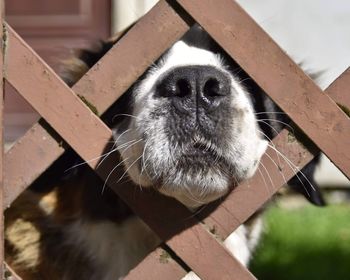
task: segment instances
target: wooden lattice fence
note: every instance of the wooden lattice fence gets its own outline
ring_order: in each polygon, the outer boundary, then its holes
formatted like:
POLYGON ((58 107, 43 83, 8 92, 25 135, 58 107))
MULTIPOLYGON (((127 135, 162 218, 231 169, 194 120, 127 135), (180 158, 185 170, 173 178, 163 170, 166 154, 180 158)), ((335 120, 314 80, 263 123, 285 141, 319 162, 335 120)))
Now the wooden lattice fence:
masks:
MULTIPOLYGON (((7 80, 44 118, 38 122, 1 157, 2 166, 0 175, 2 190, 1 202, 4 209, 60 156, 70 145, 94 169, 97 163, 89 160, 101 154, 112 135, 111 131, 90 108, 81 100, 81 96, 95 107, 99 115, 106 111, 159 56, 197 22, 219 43, 282 109, 318 148, 310 151, 297 141, 291 141, 286 129, 272 140, 275 146, 300 168, 306 165, 320 148, 349 179, 350 175, 350 119, 336 104, 350 108, 350 96, 345 88, 350 82, 350 71, 345 71, 324 93, 314 83, 233 0, 188 0, 168 1, 162 0, 137 23, 96 65, 70 89, 64 83, 6 22, 2 21, 4 26, 2 39, 1 66, 1 81, 7 80)), ((152 253, 128 275, 126 279, 180 279, 186 275, 188 267, 203 279, 256 279, 253 275, 236 260, 222 245, 219 240, 224 239, 248 218, 276 192, 294 173, 287 163, 276 166, 271 159, 278 163, 277 154, 268 149, 269 156, 262 157, 262 163, 273 179, 274 184, 267 189, 259 172, 250 180, 240 185, 219 205, 214 203, 207 211, 194 215, 174 200, 115 184, 115 177, 108 180, 109 185, 158 235, 179 258, 160 261, 164 253, 160 248, 152 253), (215 237, 208 229, 215 229, 215 237)), ((115 161, 110 156, 99 169, 95 170, 100 177, 105 180, 115 161)))

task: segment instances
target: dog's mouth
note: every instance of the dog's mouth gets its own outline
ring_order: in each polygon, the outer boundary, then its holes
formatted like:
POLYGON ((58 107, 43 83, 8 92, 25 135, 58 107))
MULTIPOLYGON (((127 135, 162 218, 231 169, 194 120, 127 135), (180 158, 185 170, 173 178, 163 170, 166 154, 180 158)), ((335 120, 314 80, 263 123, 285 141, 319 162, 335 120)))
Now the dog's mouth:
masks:
POLYGON ((178 158, 181 163, 191 164, 187 167, 198 167, 202 166, 204 168, 209 168, 215 164, 227 164, 227 160, 225 160, 225 156, 221 154, 219 147, 211 141, 207 141, 204 139, 199 140, 197 139, 192 139, 186 144, 182 150, 180 157, 178 158))
POLYGON ((218 156, 217 149, 208 143, 198 142, 195 141, 189 145, 185 153, 185 156, 189 156, 190 157, 195 156, 193 157, 208 156, 218 156))

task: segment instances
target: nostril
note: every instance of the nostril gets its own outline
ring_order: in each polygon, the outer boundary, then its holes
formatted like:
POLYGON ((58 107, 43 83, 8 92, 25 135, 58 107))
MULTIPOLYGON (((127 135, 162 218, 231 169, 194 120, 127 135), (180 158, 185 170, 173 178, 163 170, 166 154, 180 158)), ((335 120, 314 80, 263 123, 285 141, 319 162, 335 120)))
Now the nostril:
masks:
POLYGON ((209 97, 214 97, 226 95, 223 91, 223 86, 220 82, 220 81, 215 78, 209 78, 205 83, 203 88, 203 92, 204 96, 209 97))
POLYGON ((219 95, 220 88, 219 81, 213 78, 211 78, 207 80, 204 85, 203 92, 205 96, 210 97, 219 96, 220 94, 219 95))
POLYGON ((198 103, 209 112, 212 110, 214 110, 224 103, 226 99, 230 94, 230 81, 226 74, 222 72, 212 68, 206 68, 207 71, 200 77, 199 82, 199 87, 200 91, 198 95, 198 103))
POLYGON ((176 82, 175 87, 175 96, 181 97, 185 97, 186 96, 191 95, 192 91, 191 85, 189 81, 185 79, 180 79, 176 82))
POLYGON ((192 93, 193 88, 189 80, 185 78, 181 77, 180 78, 176 77, 173 76, 175 75, 169 75, 169 76, 162 80, 161 81, 157 86, 156 91, 156 95, 161 97, 165 97, 169 98, 174 97, 181 97, 190 96, 192 93))

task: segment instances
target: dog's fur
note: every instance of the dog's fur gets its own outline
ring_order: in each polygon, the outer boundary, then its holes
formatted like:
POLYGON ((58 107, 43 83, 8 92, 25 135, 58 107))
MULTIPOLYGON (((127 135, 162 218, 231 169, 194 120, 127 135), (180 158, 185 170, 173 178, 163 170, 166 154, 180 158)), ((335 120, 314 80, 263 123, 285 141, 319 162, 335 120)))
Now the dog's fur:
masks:
MULTIPOLYGON (((165 195, 175 198, 191 209, 196 208, 226 195, 232 187, 249 178, 256 172, 260 158, 265 151, 268 141, 282 128, 281 121, 288 122, 278 108, 227 54, 196 24, 185 36, 164 54, 123 96, 104 118, 108 123, 113 119, 114 148, 120 153, 121 161, 125 171, 122 177, 129 176, 133 183, 146 188, 151 187, 165 195)), ((74 164, 74 152, 69 152, 28 190, 23 193, 6 212, 6 259, 24 279, 120 279, 161 242, 156 236, 108 187, 101 193, 104 183, 94 173, 84 166, 77 167, 59 178, 54 175, 62 171, 61 164, 66 169, 74 164)), ((239 228, 223 243, 246 266, 258 241, 262 227, 260 219, 253 219, 239 228)), ((83 51, 79 58, 70 63, 70 68, 62 75, 70 86, 78 79, 112 47, 115 41, 106 43, 96 52, 83 51)), ((321 197, 305 183, 306 191, 313 195, 308 198, 318 204, 322 203, 321 197)), ((301 191, 305 191, 295 179, 291 184, 301 191)))

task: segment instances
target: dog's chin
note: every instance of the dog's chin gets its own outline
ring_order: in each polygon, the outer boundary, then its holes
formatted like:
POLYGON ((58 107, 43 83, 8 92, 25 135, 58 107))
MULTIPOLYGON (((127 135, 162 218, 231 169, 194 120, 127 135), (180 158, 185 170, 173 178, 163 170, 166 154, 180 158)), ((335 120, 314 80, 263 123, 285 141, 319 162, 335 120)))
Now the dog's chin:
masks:
POLYGON ((164 173, 164 178, 158 178, 155 180, 150 179, 150 177, 143 175, 138 177, 137 184, 143 187, 147 188, 151 187, 165 195, 176 199, 187 207, 193 209, 216 200, 226 195, 229 191, 233 187, 234 183, 232 179, 218 172, 210 170, 205 172, 199 172, 195 174, 189 170, 182 169, 166 176, 164 173))
MULTIPOLYGON (((184 186, 179 186, 178 191, 174 190, 174 186, 163 186, 160 190, 159 188, 159 192, 167 196, 174 198, 183 204, 190 209, 195 209, 203 205, 207 204, 216 200, 224 196, 228 193, 230 188, 228 183, 225 187, 221 186, 220 189, 214 190, 203 195, 195 192, 183 187, 184 186)), ((196 187, 199 188, 201 187, 196 187)))

